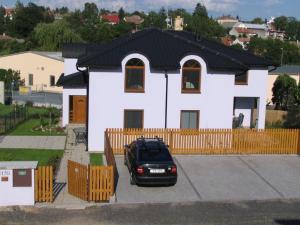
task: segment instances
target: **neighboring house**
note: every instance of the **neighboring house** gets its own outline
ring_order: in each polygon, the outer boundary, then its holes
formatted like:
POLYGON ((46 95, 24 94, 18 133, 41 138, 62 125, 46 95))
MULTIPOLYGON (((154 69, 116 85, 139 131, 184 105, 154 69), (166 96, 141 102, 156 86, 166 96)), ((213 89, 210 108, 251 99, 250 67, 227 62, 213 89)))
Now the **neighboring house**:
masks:
POLYGON ((275 39, 279 39, 283 41, 285 37, 285 32, 283 31, 277 30, 275 26, 274 19, 275 21, 275 17, 271 17, 267 22, 268 32, 268 37, 275 39))
POLYGON ((63 94, 63 126, 73 123, 86 123, 88 131, 88 142, 87 147, 89 151, 104 151, 104 132, 106 128, 178 128, 187 129, 210 128, 232 128, 233 117, 243 113, 245 117, 243 126, 250 127, 254 107, 258 108, 257 128, 264 128, 265 124, 266 100, 266 88, 268 73, 268 66, 276 66, 274 63, 246 52, 230 48, 219 43, 202 38, 188 32, 153 29, 146 29, 124 37, 119 38, 107 44, 98 46, 69 44, 63 47, 63 56, 65 60, 65 75, 62 75, 57 84, 64 87, 63 94))
POLYGON ((112 25, 115 25, 120 23, 119 15, 116 13, 109 13, 107 14, 101 15, 100 19, 101 17, 101 21, 102 20, 112 25))
POLYGON ((174 30, 177 31, 183 31, 184 25, 184 18, 183 18, 179 16, 177 16, 174 20, 174 30))
POLYGON ((11 21, 15 12, 15 8, 5 8, 5 15, 4 16, 9 18, 11 21))
POLYGON ((24 82, 25 86, 30 87, 31 91, 41 91, 48 92, 61 93, 63 88, 55 86, 59 77, 63 72, 64 64, 61 52, 40 52, 30 51, 14 54, 8 55, 0 57, 0 69, 11 69, 16 71, 20 71, 20 77, 24 82))
POLYGON ((299 84, 300 82, 300 65, 284 65, 282 66, 277 68, 276 70, 272 71, 269 72, 267 87, 267 104, 272 105, 273 105, 272 100, 273 93, 272 90, 274 83, 279 75, 287 74, 288 75, 294 79, 296 80, 297 84, 299 84))
POLYGON ((217 18, 217 21, 223 28, 230 29, 237 23, 240 21, 238 19, 233 17, 229 15, 225 16, 224 16, 217 18))
POLYGON ((229 36, 221 38, 221 42, 225 45, 227 46, 231 46, 236 44, 240 44, 243 48, 244 49, 246 50, 247 49, 247 45, 250 41, 250 38, 245 38, 241 37, 237 38, 234 40, 230 37, 229 36))
POLYGON ((253 24, 251 23, 237 22, 230 31, 229 34, 238 37, 244 36, 249 38, 253 36, 256 36, 262 38, 267 38, 268 36, 268 29, 266 24, 253 24))

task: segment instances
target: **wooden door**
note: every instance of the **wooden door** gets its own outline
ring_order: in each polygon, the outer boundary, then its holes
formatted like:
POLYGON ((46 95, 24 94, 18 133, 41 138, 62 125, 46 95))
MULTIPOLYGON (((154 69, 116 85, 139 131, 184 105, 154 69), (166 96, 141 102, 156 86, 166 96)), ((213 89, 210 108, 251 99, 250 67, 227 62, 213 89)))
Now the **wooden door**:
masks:
POLYGON ((72 122, 75 123, 86 123, 86 111, 87 105, 86 96, 73 96, 73 118, 72 122))

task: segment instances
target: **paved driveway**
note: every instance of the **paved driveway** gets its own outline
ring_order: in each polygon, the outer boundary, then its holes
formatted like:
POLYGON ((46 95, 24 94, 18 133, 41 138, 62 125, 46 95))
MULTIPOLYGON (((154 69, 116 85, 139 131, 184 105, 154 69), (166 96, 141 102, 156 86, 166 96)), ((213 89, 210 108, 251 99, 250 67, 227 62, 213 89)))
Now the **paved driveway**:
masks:
POLYGON ((121 203, 152 202, 172 202, 195 201, 229 201, 252 200, 281 199, 287 199, 300 198, 300 157, 296 156, 175 156, 175 160, 178 167, 178 183, 173 187, 141 187, 129 185, 129 173, 127 169, 123 164, 123 157, 119 156, 116 159, 120 176, 117 189, 117 202, 121 203))

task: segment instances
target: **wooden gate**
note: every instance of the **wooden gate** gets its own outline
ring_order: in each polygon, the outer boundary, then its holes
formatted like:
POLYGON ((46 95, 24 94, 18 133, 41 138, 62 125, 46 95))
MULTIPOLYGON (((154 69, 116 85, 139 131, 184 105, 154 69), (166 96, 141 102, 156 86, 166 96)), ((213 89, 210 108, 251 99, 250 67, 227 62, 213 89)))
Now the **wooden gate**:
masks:
POLYGON ((109 201, 110 197, 114 194, 114 174, 112 166, 88 166, 77 163, 69 160, 68 163, 68 192, 73 195, 83 200, 90 201, 109 201))
POLYGON ((68 163, 68 192, 73 195, 83 200, 88 200, 88 167, 85 165, 80 164, 69 160, 68 163))

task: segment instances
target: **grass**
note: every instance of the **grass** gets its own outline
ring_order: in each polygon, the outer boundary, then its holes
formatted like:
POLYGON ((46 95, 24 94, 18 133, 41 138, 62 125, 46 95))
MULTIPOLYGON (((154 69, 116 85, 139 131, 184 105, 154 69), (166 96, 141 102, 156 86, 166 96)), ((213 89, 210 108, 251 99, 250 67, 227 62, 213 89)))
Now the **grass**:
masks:
POLYGON ((62 150, 48 150, 28 149, 0 149, 0 161, 37 161, 39 162, 39 166, 42 166, 51 165, 55 167, 60 160, 63 155, 64 151, 62 150))
POLYGON ((10 113, 13 109, 13 107, 12 106, 8 106, 6 105, 0 104, 0 116, 6 115, 6 114, 10 113))
POLYGON ((40 119, 30 119, 26 121, 17 126, 16 129, 10 132, 9 135, 20 136, 59 136, 63 136, 66 134, 62 131, 64 130, 59 129, 57 130, 54 126, 53 129, 51 130, 51 134, 49 130, 43 131, 39 130, 35 130, 33 129, 40 126, 40 119))
POLYGON ((100 166, 103 165, 103 154, 99 153, 91 153, 90 156, 90 165, 100 166))

